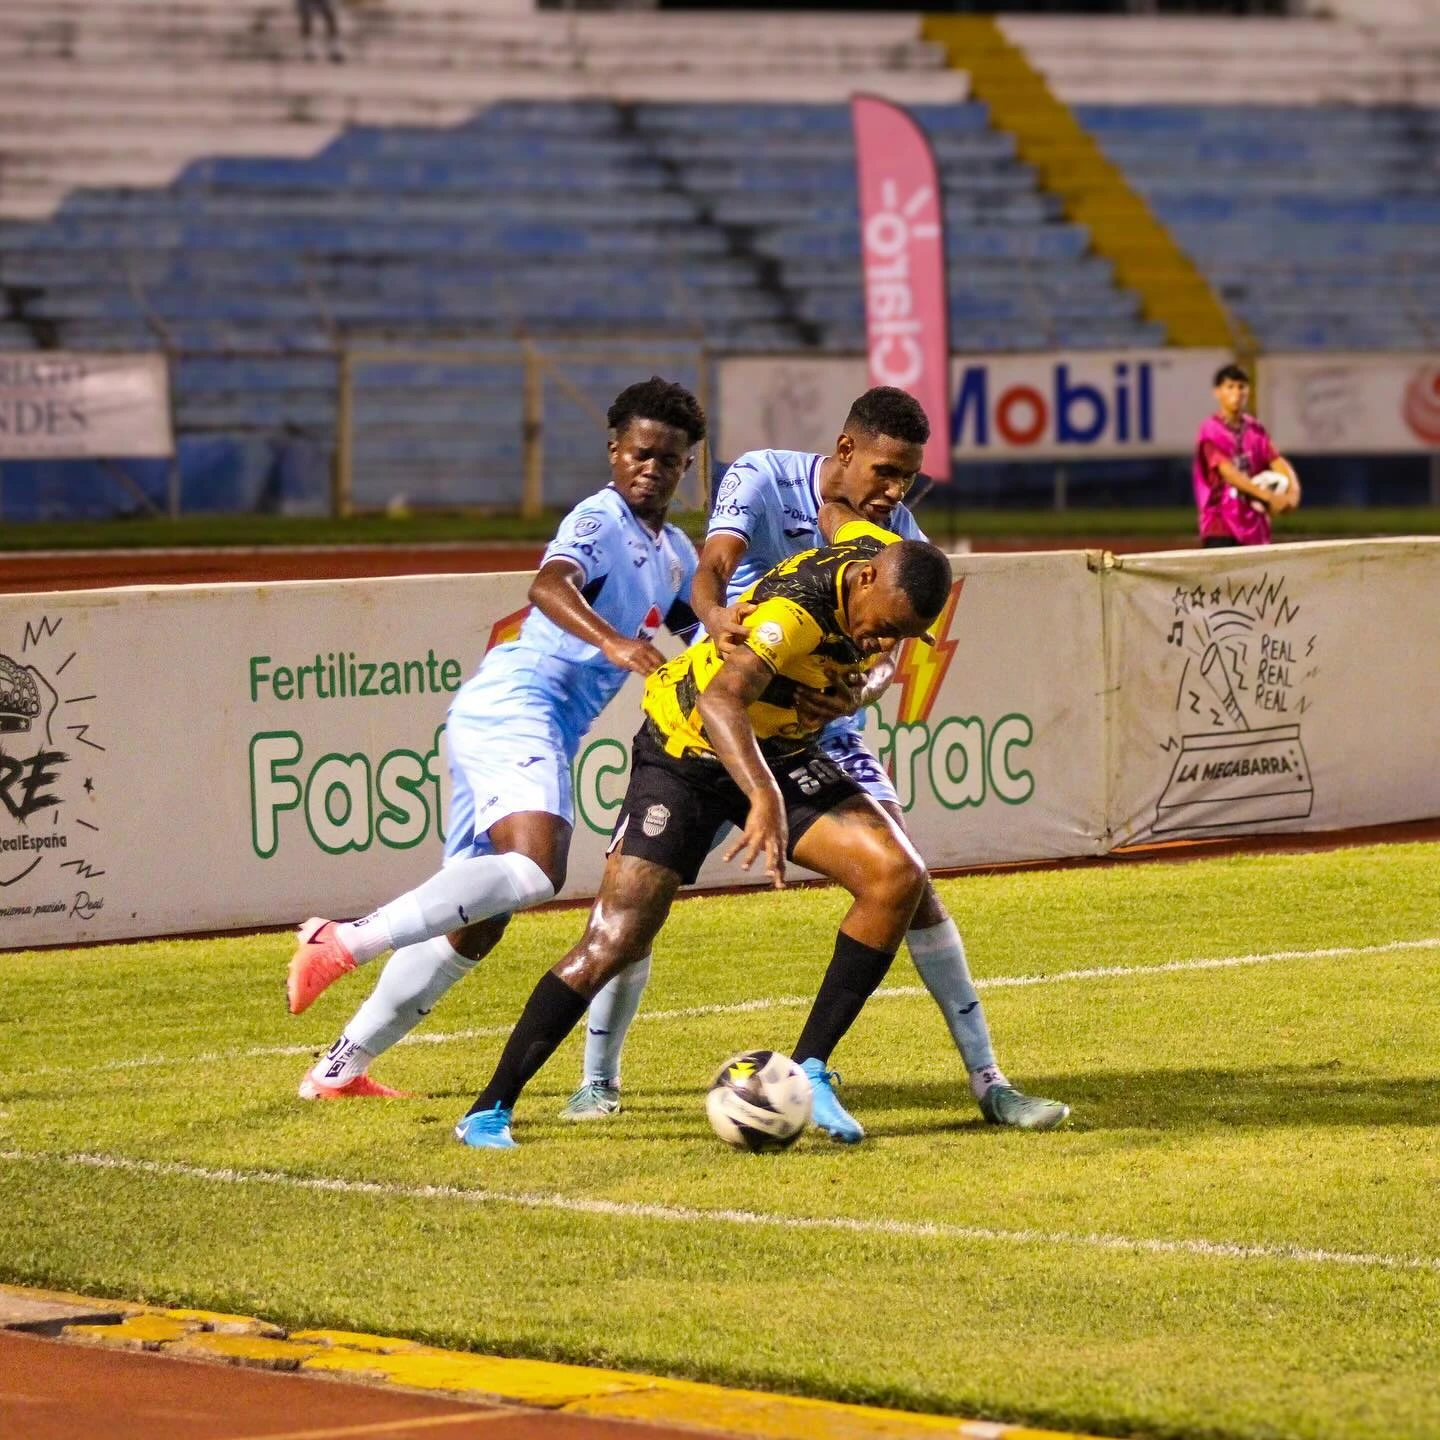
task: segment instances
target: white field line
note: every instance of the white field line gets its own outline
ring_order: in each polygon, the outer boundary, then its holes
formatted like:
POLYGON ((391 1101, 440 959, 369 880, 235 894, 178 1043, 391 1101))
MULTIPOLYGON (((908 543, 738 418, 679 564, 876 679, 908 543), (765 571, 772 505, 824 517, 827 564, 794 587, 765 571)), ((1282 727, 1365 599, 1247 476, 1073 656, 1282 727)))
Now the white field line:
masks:
POLYGON ((139 1159, 112 1154, 0 1151, 0 1163, 58 1165, 226 1185, 261 1185, 313 1192, 407 1200, 438 1200, 478 1205, 501 1205, 614 1219, 647 1220, 678 1224, 709 1224, 1016 1245, 1070 1247, 1138 1254, 1191 1256, 1221 1260, 1263 1261, 1440 1273, 1440 1257, 1330 1250, 1296 1245, 1251 1245, 1200 1239, 1160 1239, 1100 1233, 1007 1229, 905 1220, 791 1216, 746 1210, 697 1208, 549 1194, 511 1193, 447 1185, 412 1185, 261 1170, 251 1171, 139 1159))
MULTIPOLYGON (((1256 953, 1239 956, 1170 961, 1152 965, 1095 967, 1036 975, 998 976, 975 980, 977 991, 1247 967, 1281 962, 1355 957, 1440 948, 1440 937, 1390 941, 1372 946, 1352 946, 1256 953)), ((206 1052, 189 1056, 141 1056, 112 1060, 88 1066, 35 1068, 16 1073, 18 1077, 67 1076, 176 1065, 207 1065, 243 1059, 311 1055, 326 1048, 326 1041, 206 1052)), ((641 1011, 636 1020, 652 1022, 682 1020, 809 1006, 814 996, 774 996, 739 1002, 710 1004, 666 1010, 641 1011)), ((513 1026, 506 1024, 442 1032, 419 1032, 398 1043, 439 1045, 508 1035, 513 1026)), ((894 986, 877 989, 871 999, 915 998, 929 993, 921 986, 894 986)))

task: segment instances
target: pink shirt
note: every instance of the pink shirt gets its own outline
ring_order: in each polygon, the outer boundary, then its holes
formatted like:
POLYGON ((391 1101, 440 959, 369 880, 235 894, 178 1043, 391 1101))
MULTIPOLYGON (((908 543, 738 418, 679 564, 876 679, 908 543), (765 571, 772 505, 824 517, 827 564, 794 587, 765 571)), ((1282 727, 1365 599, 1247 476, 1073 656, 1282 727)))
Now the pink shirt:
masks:
POLYGON ((1268 544, 1271 538, 1271 520, 1268 510, 1251 497, 1228 486, 1218 469, 1220 461, 1227 461, 1247 476, 1259 475, 1279 455, 1264 428, 1252 415, 1244 414, 1238 433, 1216 414, 1207 418, 1198 430, 1191 478, 1199 516, 1200 537, 1232 536, 1242 545, 1268 544))

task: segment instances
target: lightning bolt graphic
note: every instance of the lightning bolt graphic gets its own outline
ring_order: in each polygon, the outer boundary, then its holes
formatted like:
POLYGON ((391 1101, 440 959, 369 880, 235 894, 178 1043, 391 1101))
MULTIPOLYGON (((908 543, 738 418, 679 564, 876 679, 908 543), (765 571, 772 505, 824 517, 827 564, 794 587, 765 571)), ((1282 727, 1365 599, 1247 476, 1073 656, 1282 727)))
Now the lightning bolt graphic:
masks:
POLYGON ((907 640, 901 649, 896 669, 896 679, 901 687, 898 720, 905 724, 916 724, 928 717, 959 642, 949 639, 949 630, 964 584, 964 577, 954 582, 944 607, 931 629, 936 642, 932 647, 914 639, 907 640))
POLYGON ((501 644, 507 643, 518 638, 525 619, 529 612, 530 606, 526 606, 496 621, 492 628, 486 647, 486 652, 501 644))
POLYGON ((23 653, 39 643, 42 639, 56 634, 63 621, 63 617, 53 620, 47 616, 42 616, 37 626, 27 621, 25 625, 21 649, 23 653))
POLYGON ((95 869, 86 862, 81 860, 61 862, 61 868, 76 868, 77 878, 89 879, 103 876, 107 872, 95 869))

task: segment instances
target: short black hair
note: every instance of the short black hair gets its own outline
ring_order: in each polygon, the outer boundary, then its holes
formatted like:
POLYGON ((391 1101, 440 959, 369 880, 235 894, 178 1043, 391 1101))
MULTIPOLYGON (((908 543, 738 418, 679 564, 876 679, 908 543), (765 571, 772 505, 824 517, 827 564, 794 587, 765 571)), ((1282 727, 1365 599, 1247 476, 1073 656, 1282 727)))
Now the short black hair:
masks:
POLYGON ((1228 381, 1236 381, 1249 385, 1251 381, 1250 376, 1243 367, 1236 363, 1231 362, 1221 366, 1216 372, 1212 383, 1215 388, 1228 381))
POLYGON ((619 434, 635 419, 648 419, 679 429, 686 434, 691 445, 696 444, 706 436, 706 418, 703 410, 693 394, 680 384, 668 381, 659 376, 652 376, 649 380, 635 383, 621 391, 607 411, 607 423, 612 433, 619 434))
POLYGON ((907 596, 916 615, 929 622, 940 614, 950 593, 952 578, 949 559, 939 548, 925 541, 905 540, 893 544, 896 586, 907 596))
POLYGON ((925 444, 930 437, 930 424, 921 405, 911 394, 896 387, 876 387, 867 391, 853 402, 843 428, 848 432, 858 430, 873 435, 886 435, 908 443, 925 444))

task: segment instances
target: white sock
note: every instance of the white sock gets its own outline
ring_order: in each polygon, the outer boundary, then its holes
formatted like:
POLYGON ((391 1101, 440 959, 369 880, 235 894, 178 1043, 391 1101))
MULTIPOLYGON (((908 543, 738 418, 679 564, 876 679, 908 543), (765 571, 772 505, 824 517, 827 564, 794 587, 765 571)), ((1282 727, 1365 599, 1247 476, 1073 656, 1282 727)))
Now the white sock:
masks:
POLYGON ((969 1082, 973 1097, 978 1101, 990 1089, 995 1086, 1007 1086, 1009 1083, 1002 1071, 994 1064, 969 1071, 969 1082))
POLYGON ((976 1073, 992 1070, 999 1074, 983 1010, 968 969, 963 941, 954 920, 948 917, 938 925, 908 931, 906 939, 913 962, 925 985, 941 1010, 953 1039, 972 1078, 972 1091, 976 1073))
POLYGON ((387 963, 370 997, 362 1004, 344 1031, 344 1038, 358 1046, 369 1060, 389 1049, 419 1024, 455 983, 469 973, 475 963, 457 953, 444 935, 398 950, 387 963))
POLYGON ((548 878, 536 863, 523 854, 511 853, 470 857, 451 862, 419 886, 359 920, 337 926, 337 937, 360 965, 392 949, 396 950, 447 934, 496 915, 525 909, 552 898, 555 891, 548 878))
POLYGON ((627 1032, 637 1013, 651 970, 651 955, 647 953, 644 957, 615 975, 592 999, 588 1013, 584 1059, 583 1083, 619 1085, 621 1054, 627 1032))
POLYGON ((312 1069, 311 1078, 315 1083, 332 1087, 338 1087, 366 1071, 374 1056, 356 1044, 347 1033, 342 1035, 321 1060, 312 1069))

